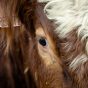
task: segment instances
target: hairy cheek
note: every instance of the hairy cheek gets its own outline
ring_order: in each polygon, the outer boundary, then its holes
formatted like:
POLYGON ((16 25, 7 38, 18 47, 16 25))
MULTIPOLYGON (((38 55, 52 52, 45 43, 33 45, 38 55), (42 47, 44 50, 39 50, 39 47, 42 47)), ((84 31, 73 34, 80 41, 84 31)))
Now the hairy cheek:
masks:
POLYGON ((39 55, 44 63, 44 64, 47 68, 48 66, 53 64, 53 62, 56 62, 54 58, 46 51, 44 51, 41 47, 41 50, 39 46, 38 48, 39 52, 38 50, 39 55))
MULTIPOLYGON (((33 77, 35 81, 37 86, 39 87, 37 88, 62 88, 62 82, 63 84, 62 80, 63 82, 62 70, 60 62, 58 59, 60 58, 58 57, 54 54, 52 50, 48 49, 47 50, 43 48, 44 47, 37 45, 39 46, 34 47, 30 47, 30 53, 29 57, 30 55, 29 62, 29 66, 33 77)), ((31 43, 30 45, 32 45, 31 43)))
POLYGON ((63 81, 62 70, 61 64, 58 59, 58 58, 52 51, 48 49, 49 50, 45 51, 40 47, 38 47, 38 51, 39 55, 41 58, 44 66, 42 66, 43 68, 42 67, 40 72, 41 73, 39 73, 41 77, 43 80, 41 87, 42 88, 62 88, 62 82, 63 84, 62 79, 63 81), (42 86, 43 84, 43 87, 42 86))
POLYGON ((47 47, 44 47, 39 44, 38 45, 38 53, 44 63, 45 66, 48 67, 51 65, 55 64, 59 64, 59 57, 57 57, 54 53, 54 52, 51 48, 46 46, 47 47))

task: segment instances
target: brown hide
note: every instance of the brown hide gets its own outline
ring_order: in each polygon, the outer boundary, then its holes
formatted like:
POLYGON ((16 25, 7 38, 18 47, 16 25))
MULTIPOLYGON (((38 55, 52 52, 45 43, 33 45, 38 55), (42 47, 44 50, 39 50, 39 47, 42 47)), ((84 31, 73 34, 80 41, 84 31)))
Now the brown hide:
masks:
POLYGON ((0 47, 1 52, 0 59, 0 88, 73 88, 71 87, 70 86, 72 81, 69 74, 68 75, 68 71, 66 67, 62 62, 60 58, 61 54, 59 49, 60 49, 59 41, 58 37, 54 32, 54 27, 51 22, 47 20, 46 16, 44 14, 42 6, 38 4, 36 0, 1 0, 0 2, 2 7, 3 13, 6 17, 7 25, 9 26, 5 27, 1 27, 0 36, 0 43, 1 49, 0 47), (38 41, 43 38, 47 45, 46 46, 42 46, 40 42, 38 41), (20 22, 17 23, 20 25, 15 25, 15 27, 13 26, 15 21, 14 19, 16 19, 20 22))
POLYGON ((36 13, 36 21, 34 25, 35 25, 34 37, 31 35, 32 36, 30 41, 29 54, 29 71, 30 69, 32 73, 36 83, 38 87, 39 88, 62 88, 63 86, 63 81, 62 83, 63 79, 62 76, 63 70, 62 72, 61 62, 59 60, 59 52, 57 51, 57 47, 55 47, 56 43, 55 40, 58 38, 54 35, 53 31, 49 31, 54 29, 53 25, 52 27, 49 21, 47 20, 45 15, 44 14, 41 6, 39 6, 38 8, 37 6, 36 13), (45 48, 39 44, 39 40, 36 39, 39 38, 43 38, 47 40, 50 47, 49 46, 50 52, 49 54, 47 51, 43 52, 43 48, 45 48), (45 54, 44 56, 41 54, 45 54), (51 54, 51 56, 48 55, 51 54), (53 61, 52 59, 53 57, 53 61))
MULTIPOLYGON (((0 21, 1 19, 0 25, 0 88, 36 88, 36 86, 32 76, 31 75, 29 70, 26 74, 25 72, 26 64, 26 54, 23 52, 27 51, 27 48, 29 47, 25 47, 29 45, 29 35, 25 29, 25 27, 21 24, 20 23, 16 25, 15 22, 15 18, 18 19, 17 15, 15 14, 18 14, 18 11, 20 7, 20 4, 23 4, 25 0, 1 0, 0 3, 0 8, 2 11, 2 13, 0 13, 0 21), (8 23, 5 25, 1 25, 1 24, 5 24, 3 23, 8 23), (19 6, 16 4, 19 3, 19 6), (5 20, 2 19, 4 18, 5 20)), ((31 7, 30 10, 32 7, 31 5, 31 7)))

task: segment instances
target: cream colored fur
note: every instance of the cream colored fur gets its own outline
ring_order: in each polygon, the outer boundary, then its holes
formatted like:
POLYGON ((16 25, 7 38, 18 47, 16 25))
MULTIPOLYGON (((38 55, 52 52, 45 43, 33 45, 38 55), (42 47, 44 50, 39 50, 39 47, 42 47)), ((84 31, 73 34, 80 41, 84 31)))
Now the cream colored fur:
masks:
POLYGON ((88 52, 88 0, 38 0, 43 2, 45 2, 43 3, 47 2, 46 7, 45 5, 44 11, 48 18, 49 19, 53 21, 54 21, 54 22, 57 26, 55 32, 58 34, 59 38, 66 38, 68 36, 69 32, 74 31, 72 30, 76 29, 76 33, 78 37, 81 41, 83 44, 85 40, 85 49, 84 49, 86 53, 85 55, 78 55, 78 57, 74 59, 72 63, 70 64, 70 68, 76 69, 76 67, 85 62, 88 61, 88 56, 87 58, 88 52), (79 58, 81 59, 78 59, 79 58))

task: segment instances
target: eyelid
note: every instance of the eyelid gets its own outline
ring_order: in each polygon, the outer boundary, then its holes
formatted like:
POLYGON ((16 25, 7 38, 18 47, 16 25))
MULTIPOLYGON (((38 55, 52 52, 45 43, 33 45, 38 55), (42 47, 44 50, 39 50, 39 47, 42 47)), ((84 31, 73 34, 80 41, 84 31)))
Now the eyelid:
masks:
POLYGON ((39 39, 43 39, 47 40, 46 37, 42 36, 38 36, 37 35, 36 40, 39 41, 39 39))

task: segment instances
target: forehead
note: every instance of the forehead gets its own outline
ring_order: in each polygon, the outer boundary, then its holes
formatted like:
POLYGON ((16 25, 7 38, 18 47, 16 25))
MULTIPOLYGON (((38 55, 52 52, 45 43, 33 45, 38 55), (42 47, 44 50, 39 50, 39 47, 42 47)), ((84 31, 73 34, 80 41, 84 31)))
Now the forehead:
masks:
POLYGON ((44 12, 44 5, 43 4, 39 4, 36 9, 36 18, 37 16, 36 24, 37 22, 37 27, 42 26, 44 32, 47 34, 47 32, 49 32, 54 31, 55 27, 53 23, 49 20, 44 12))

